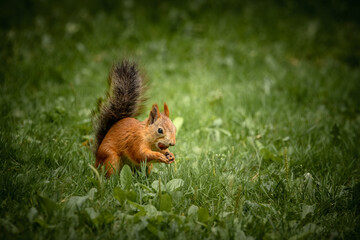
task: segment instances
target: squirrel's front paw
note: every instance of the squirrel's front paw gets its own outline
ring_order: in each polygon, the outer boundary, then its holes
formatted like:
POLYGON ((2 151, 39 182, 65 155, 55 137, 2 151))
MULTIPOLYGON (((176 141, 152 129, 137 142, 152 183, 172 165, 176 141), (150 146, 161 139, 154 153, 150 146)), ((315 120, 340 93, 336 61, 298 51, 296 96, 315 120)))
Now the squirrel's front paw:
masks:
POLYGON ((160 160, 160 162, 168 164, 169 162, 168 158, 164 155, 160 153, 159 152, 158 160, 160 160))
POLYGON ((173 153, 169 152, 166 152, 165 154, 166 158, 170 161, 168 162, 171 163, 175 161, 175 157, 173 153))

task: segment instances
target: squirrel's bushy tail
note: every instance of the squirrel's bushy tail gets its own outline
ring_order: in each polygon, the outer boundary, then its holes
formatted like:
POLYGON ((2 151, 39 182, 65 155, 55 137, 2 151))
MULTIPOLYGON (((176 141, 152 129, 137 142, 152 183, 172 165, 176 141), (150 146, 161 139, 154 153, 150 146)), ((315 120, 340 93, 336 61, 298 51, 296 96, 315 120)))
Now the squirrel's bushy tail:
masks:
POLYGON ((96 114, 94 120, 95 142, 95 153, 96 153, 100 144, 111 127, 118 121, 127 117, 135 117, 141 113, 145 100, 144 94, 146 89, 146 85, 142 76, 139 71, 136 63, 124 59, 122 62, 114 65, 109 77, 109 81, 110 89, 107 95, 107 101, 99 104, 99 110, 97 116, 96 114))

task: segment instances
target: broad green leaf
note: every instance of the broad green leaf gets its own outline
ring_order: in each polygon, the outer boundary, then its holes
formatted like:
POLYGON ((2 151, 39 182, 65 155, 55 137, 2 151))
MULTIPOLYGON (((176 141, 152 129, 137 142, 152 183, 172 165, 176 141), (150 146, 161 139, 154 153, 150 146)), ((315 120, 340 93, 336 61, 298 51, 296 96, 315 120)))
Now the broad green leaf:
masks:
POLYGON ((67 203, 67 207, 68 207, 70 211, 74 211, 78 208, 80 208, 89 197, 87 196, 73 196, 71 197, 70 197, 67 203))
POLYGON ((113 222, 113 221, 115 218, 113 214, 109 212, 105 211, 107 212, 102 212, 98 218, 101 217, 102 221, 103 224, 107 224, 113 222))
MULTIPOLYGON (((151 185, 152 188, 157 191, 159 190, 159 181, 157 180, 155 180, 151 185)), ((160 188, 161 186, 161 191, 164 191, 165 189, 165 187, 163 183, 161 181, 161 185, 160 188)))
POLYGON ((110 223, 114 220, 114 216, 110 213, 106 211, 105 211, 101 213, 95 218, 91 219, 94 225, 98 227, 100 227, 106 224, 110 223))
POLYGON ((184 119, 181 117, 177 117, 172 121, 176 128, 177 132, 179 131, 183 124, 184 119))
POLYGON ((130 201, 135 201, 136 200, 136 196, 137 196, 136 192, 132 190, 130 190, 126 192, 126 195, 127 199, 132 200, 130 201))
POLYGON ((173 179, 169 181, 166 185, 166 190, 169 192, 175 191, 177 189, 183 186, 184 182, 182 179, 173 179))
POLYGON ((308 214, 312 214, 314 211, 314 206, 312 205, 308 205, 304 204, 302 207, 301 219, 304 219, 308 214))
POLYGON ((91 188, 87 194, 88 198, 91 200, 95 199, 94 198, 95 193, 99 191, 95 188, 91 188))
POLYGON ((206 223, 208 221, 209 215, 208 210, 204 208, 199 208, 198 211, 198 220, 203 223, 206 223))
POLYGON ((121 185, 123 188, 124 189, 129 189, 131 187, 132 179, 132 172, 129 166, 125 164, 121 171, 120 176, 121 185))
POLYGON ((136 199, 136 192, 132 190, 127 190, 129 191, 124 190, 119 187, 115 187, 114 190, 114 194, 113 192, 114 197, 118 200, 121 205, 123 205, 125 201, 125 200, 129 199, 127 200, 135 201, 136 199))
POLYGON ((172 198, 174 204, 178 204, 182 201, 183 197, 183 193, 180 191, 172 191, 174 192, 170 192, 170 194, 172 198))
POLYGON ((145 210, 144 206, 141 205, 132 201, 128 200, 127 203, 129 203, 129 205, 138 210, 142 212, 145 212, 145 210))
POLYGON ((36 218, 35 217, 34 222, 39 224, 40 226, 45 228, 49 226, 48 225, 42 218, 36 218))
POLYGON ((155 208, 156 207, 150 204, 147 205, 144 205, 144 209, 145 209, 147 215, 150 216, 155 216, 157 213, 157 209, 155 208))
POLYGON ((84 202, 89 199, 93 201, 95 193, 98 191, 96 188, 92 188, 87 194, 86 196, 74 196, 70 197, 67 203, 67 207, 71 210, 69 211, 74 211, 77 209, 75 208, 80 208, 84 203, 84 202))
POLYGON ((234 212, 229 212, 223 211, 225 212, 222 212, 218 215, 222 218, 225 218, 233 213, 234 212))
MULTIPOLYGON (((141 219, 145 219, 143 217, 147 216, 146 215, 146 211, 138 211, 137 213, 133 215, 135 218, 135 219, 139 219, 137 220, 134 221, 139 221, 140 218, 141 219)), ((137 210, 135 207, 134 211, 136 209, 137 210)), ((134 208, 133 206, 132 208, 134 208)))
POLYGON ((125 201, 127 198, 127 193, 119 187, 115 187, 114 190, 113 195, 114 193, 114 197, 118 200, 121 205, 123 205, 125 201))
POLYGON ((193 205, 191 205, 188 210, 187 215, 190 216, 196 216, 198 212, 198 208, 199 209, 197 206, 193 205))
POLYGON ((85 211, 87 213, 91 220, 92 220, 98 217, 99 215, 98 211, 97 213, 93 208, 86 208, 85 211))
POLYGON ((34 221, 35 217, 39 216, 38 215, 38 211, 35 207, 31 207, 31 208, 28 213, 27 216, 27 217, 29 221, 30 222, 32 223, 34 221))
POLYGON ((170 212, 172 208, 172 201, 170 195, 166 194, 163 194, 160 199, 160 203, 159 210, 161 211, 165 211, 170 212))
POLYGON ((38 201, 40 205, 43 210, 49 213, 54 211, 54 210, 58 209, 58 207, 57 203, 48 198, 38 195, 38 201))

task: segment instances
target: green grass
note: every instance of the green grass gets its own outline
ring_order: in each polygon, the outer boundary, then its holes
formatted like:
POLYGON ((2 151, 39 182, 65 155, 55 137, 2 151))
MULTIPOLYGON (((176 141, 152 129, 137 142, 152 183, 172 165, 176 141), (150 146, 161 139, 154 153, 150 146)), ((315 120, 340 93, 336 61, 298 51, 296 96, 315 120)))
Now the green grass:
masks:
POLYGON ((300 239, 359 238, 360 184, 359 160, 360 115, 359 22, 356 17, 358 6, 334 1, 325 8, 320 4, 230 2, 226 3, 196 1, 177 5, 158 2, 156 7, 139 2, 126 1, 116 4, 109 1, 86 3, 57 3, 21 1, 16 6, 4 5, 1 18, 0 115, 0 233, 1 239, 20 238, 44 239, 95 238, 170 239, 216 239, 300 239), (171 118, 184 119, 177 136, 177 145, 172 149, 178 161, 170 166, 157 164, 149 178, 142 172, 132 176, 126 170, 108 180, 91 169, 95 159, 85 142, 93 137, 91 113, 96 107, 97 99, 105 95, 107 75, 112 64, 123 56, 137 60, 149 78, 148 109, 139 119, 144 119, 153 102, 168 102, 171 118))

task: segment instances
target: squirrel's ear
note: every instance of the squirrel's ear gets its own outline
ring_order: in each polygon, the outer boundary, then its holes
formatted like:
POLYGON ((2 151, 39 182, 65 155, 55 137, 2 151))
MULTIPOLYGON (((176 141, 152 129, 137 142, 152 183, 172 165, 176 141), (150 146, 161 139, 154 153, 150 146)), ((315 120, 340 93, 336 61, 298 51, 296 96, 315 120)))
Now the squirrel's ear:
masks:
POLYGON ((152 106, 152 110, 151 110, 149 115, 148 122, 149 125, 154 123, 160 116, 159 108, 157 104, 155 104, 152 106))
POLYGON ((167 104, 166 103, 165 101, 164 106, 164 112, 167 117, 169 117, 169 109, 167 104))

